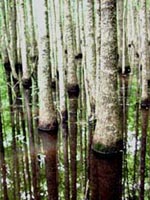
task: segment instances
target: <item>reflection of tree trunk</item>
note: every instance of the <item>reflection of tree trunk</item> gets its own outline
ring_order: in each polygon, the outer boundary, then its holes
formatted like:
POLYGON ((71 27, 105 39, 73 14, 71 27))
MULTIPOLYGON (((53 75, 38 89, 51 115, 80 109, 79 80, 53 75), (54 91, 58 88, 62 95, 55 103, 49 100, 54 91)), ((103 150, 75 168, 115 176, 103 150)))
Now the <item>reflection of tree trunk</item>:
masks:
POLYGON ((27 175, 27 178, 28 182, 27 180, 29 190, 30 198, 30 199, 32 198, 31 183, 31 178, 29 164, 28 149, 27 142, 26 131, 25 116, 23 111, 23 107, 22 102, 21 100, 20 112, 21 118, 21 124, 24 140, 24 146, 25 156, 24 154, 25 158, 25 167, 27 175))
MULTIPOLYGON (((17 199, 20 199, 20 181, 19 164, 19 149, 17 145, 17 139, 19 127, 18 113, 19 105, 20 107, 20 102, 19 97, 20 99, 19 83, 16 79, 13 78, 13 84, 15 95, 15 96, 13 104, 14 105, 13 112, 14 128, 14 132, 12 132, 12 146, 14 153, 14 162, 15 174, 14 179, 15 177, 16 191, 17 199)), ((12 116, 12 113, 11 114, 12 116)))
POLYGON ((30 151, 31 161, 32 176, 33 190, 34 196, 36 200, 40 199, 40 196, 38 186, 38 174, 37 161, 36 157, 35 142, 33 126, 33 122, 32 107, 31 89, 31 81, 29 81, 29 85, 24 85, 24 89, 25 105, 27 113, 28 128, 29 134, 30 151))
POLYGON ((112 154, 108 154, 100 155, 99 152, 93 152, 94 161, 96 158, 97 166, 97 174, 94 170, 94 166, 92 166, 93 172, 95 176, 95 179, 93 180, 94 186, 93 184, 94 190, 94 197, 92 194, 92 200, 117 200, 121 199, 122 188, 121 187, 121 178, 122 170, 120 166, 122 165, 122 154, 115 153, 111 155, 112 154), (96 189, 97 187, 97 191, 96 189))
POLYGON ((145 163, 146 157, 146 150, 147 132, 148 122, 149 110, 142 109, 142 132, 141 147, 140 168, 140 178, 141 176, 140 185, 140 200, 144 200, 145 198, 144 199, 145 183, 145 173, 146 161, 145 163))
POLYGON ((16 160, 16 177, 17 193, 18 199, 21 199, 21 195, 20 188, 21 190, 20 184, 21 180, 20 171, 21 170, 20 163, 20 158, 19 160, 20 156, 20 148, 17 144, 18 137, 20 136, 20 127, 19 116, 19 112, 20 102, 19 97, 20 99, 19 84, 17 83, 16 82, 17 86, 17 90, 18 94, 16 98, 16 108, 15 113, 16 129, 16 151, 17 149, 16 153, 17 151, 16 160))
MULTIPOLYGON (((7 184, 6 179, 7 173, 6 169, 5 154, 3 142, 3 135, 2 124, 2 120, 1 111, 0 114, 0 170, 2 174, 3 191, 3 198, 4 200, 8 200, 9 199, 8 196, 7 184)), ((0 109, 2 108, 1 101, 1 93, 0 96, 0 109)))
POLYGON ((45 132, 42 130, 43 131, 39 131, 39 133, 41 137, 43 144, 44 151, 45 155, 46 169, 46 176, 48 188, 48 200, 58 200, 58 190, 57 171, 57 135, 55 130, 50 132, 45 132))
POLYGON ((77 98, 71 99, 70 97, 69 108, 69 121, 70 135, 69 140, 70 138, 70 152, 71 168, 71 176, 72 182, 71 186, 72 196, 72 200, 75 200, 77 197, 76 189, 77 173, 77 165, 76 161, 77 147, 77 112, 78 102, 77 98))
POLYGON ((13 191, 13 195, 15 199, 17 195, 18 199, 20 195, 20 191, 18 191, 17 185, 17 181, 16 177, 20 178, 19 177, 18 164, 18 157, 16 143, 16 136, 15 131, 16 133, 15 120, 15 116, 16 110, 15 112, 14 106, 17 106, 17 101, 16 103, 18 96, 18 84, 16 80, 14 78, 13 80, 13 84, 15 92, 16 98, 14 100, 14 104, 13 106, 13 101, 11 85, 12 85, 11 80, 11 72, 10 63, 9 62, 5 63, 4 63, 6 75, 6 79, 8 84, 8 94, 9 100, 10 112, 10 116, 12 131, 12 140, 13 158, 13 187, 14 185, 13 191), (16 175, 17 173, 18 175, 18 176, 16 175))
POLYGON ((62 128, 63 140, 63 144, 64 160, 65 176, 65 200, 69 200, 70 198, 70 190, 69 175, 69 167, 68 152, 68 116, 67 111, 63 113, 62 114, 62 128))
MULTIPOLYGON (((14 120, 13 103, 12 93, 11 86, 11 70, 9 61, 6 63, 4 63, 6 77, 6 81, 8 84, 7 83, 8 93, 9 102, 10 112, 10 118, 12 131, 12 135, 15 131, 15 124, 14 120)), ((15 152, 13 151, 13 170, 14 168, 13 173, 13 196, 15 199, 16 195, 16 190, 15 175, 14 158, 14 154, 15 152)), ((12 148, 13 149, 14 151, 14 148, 12 148)))
POLYGON ((138 179, 137 174, 138 160, 137 156, 138 150, 138 145, 139 129, 139 115, 140 117, 139 113, 140 115, 139 106, 140 93, 139 76, 139 71, 137 68, 137 84, 138 82, 137 86, 136 101, 136 110, 135 125, 135 146, 134 155, 133 170, 133 177, 132 192, 132 196, 135 200, 136 197, 137 185, 136 182, 137 184, 137 177, 138 179))
POLYGON ((90 178, 89 176, 90 180, 90 184, 91 196, 91 200, 99 200, 99 194, 98 185, 99 187, 98 182, 98 176, 97 161, 96 156, 94 156, 94 154, 91 150, 90 153, 90 163, 91 161, 90 166, 90 178))

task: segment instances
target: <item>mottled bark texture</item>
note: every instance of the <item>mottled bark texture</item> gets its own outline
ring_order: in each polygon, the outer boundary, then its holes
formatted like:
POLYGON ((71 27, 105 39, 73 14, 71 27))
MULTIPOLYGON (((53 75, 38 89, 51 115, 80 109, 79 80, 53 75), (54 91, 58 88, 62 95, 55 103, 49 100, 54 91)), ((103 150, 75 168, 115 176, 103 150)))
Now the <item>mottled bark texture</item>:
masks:
POLYGON ((148 40, 147 23, 146 4, 146 0, 141 0, 141 4, 140 17, 140 26, 142 38, 141 36, 141 57, 142 73, 142 101, 146 100, 148 97, 148 70, 149 68, 148 63, 149 65, 148 58, 148 40))
POLYGON ((101 18, 100 5, 100 3, 101 5, 100 0, 95 0, 95 37, 96 53, 96 106, 97 106, 99 95, 98 97, 99 91, 98 93, 99 89, 100 73, 100 51, 101 41, 100 43, 101 37, 101 18))
POLYGON ((117 69, 117 44, 116 21, 116 3, 113 1, 102 1, 101 4, 101 65, 100 76, 101 80, 99 84, 100 84, 99 99, 99 112, 98 112, 96 129, 93 141, 95 145, 99 143, 105 147, 115 147, 116 149, 116 144, 122 139, 121 136, 120 126, 119 113, 118 95, 117 74, 118 70, 117 69))
POLYGON ((96 93, 95 92, 96 86, 95 88, 96 82, 96 49, 95 45, 94 28, 94 5, 93 0, 86 0, 85 3, 85 32, 86 50, 86 71, 85 71, 87 79, 86 78, 87 85, 87 89, 89 94, 90 104, 92 107, 95 106, 96 93))
POLYGON ((57 200, 58 198, 57 175, 57 137, 58 125, 57 121, 56 114, 53 103, 51 85, 51 69, 50 56, 49 39, 48 22, 47 0, 42 0, 40 1, 39 2, 40 12, 38 18, 38 43, 39 55, 38 72, 38 76, 39 98, 39 132, 42 139, 44 151, 46 156, 45 160, 46 162, 46 173, 48 192, 48 199, 51 200, 57 200))
POLYGON ((22 0, 20 0, 20 4, 19 8, 20 12, 20 19, 21 17, 20 24, 20 28, 19 26, 20 32, 20 36, 21 52, 22 66, 23 72, 23 76, 22 78, 24 82, 28 82, 28 81, 30 77, 30 71, 28 59, 27 44, 27 37, 25 17, 25 2, 22 0))
POLYGON ((117 41, 116 18, 116 0, 102 0, 101 3, 101 59, 100 80, 99 85, 100 83, 99 97, 98 102, 97 121, 95 133, 93 137, 93 143, 92 147, 95 154, 94 159, 96 159, 97 167, 98 184, 99 184, 98 190, 99 190, 98 198, 102 200, 121 200, 121 182, 122 160, 122 155, 120 151, 122 147, 122 137, 120 123, 120 115, 118 98, 117 71, 118 73, 117 64, 117 41))

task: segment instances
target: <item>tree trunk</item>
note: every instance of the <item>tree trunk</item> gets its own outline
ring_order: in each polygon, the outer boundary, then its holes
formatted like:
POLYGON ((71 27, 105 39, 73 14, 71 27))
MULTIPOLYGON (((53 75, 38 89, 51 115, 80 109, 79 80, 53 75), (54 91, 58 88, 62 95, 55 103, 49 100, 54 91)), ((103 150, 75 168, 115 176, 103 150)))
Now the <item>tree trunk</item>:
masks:
POLYGON ((98 192, 98 196, 97 199, 106 200, 121 200, 121 188, 122 166, 122 152, 120 151, 122 148, 122 138, 121 129, 120 114, 118 98, 117 87, 117 41, 116 18, 116 0, 102 0, 101 3, 101 59, 100 80, 99 85, 100 90, 98 102, 97 121, 95 133, 93 137, 93 141, 92 148, 94 156, 94 161, 92 159, 91 166, 96 159, 97 169, 97 174, 94 181, 98 180, 97 188, 98 192))
MULTIPOLYGON (((4 141, 3 138, 3 131, 2 122, 1 111, 0 114, 0 170, 2 175, 3 191, 3 199, 5 200, 9 200, 8 193, 6 178, 7 177, 6 164, 5 157, 5 153, 3 141, 4 141)), ((2 109, 1 98, 1 92, 0 95, 0 109, 2 109)))
POLYGON ((70 0, 65 0, 65 32, 65 37, 67 49, 67 68, 68 66, 67 75, 67 89, 69 100, 69 121, 70 147, 71 173, 71 198, 72 200, 76 200, 77 196, 77 189, 76 185, 77 179, 77 166, 76 162, 77 146, 77 112, 78 102, 79 88, 77 78, 75 60, 74 46, 73 33, 73 26, 72 22, 71 9, 70 0))
POLYGON ((140 200, 144 200, 145 198, 145 194, 144 196, 145 190, 145 179, 146 155, 146 146, 148 121, 149 109, 149 103, 148 84, 148 78, 149 78, 148 74, 149 66, 148 47, 148 40, 147 21, 146 2, 146 0, 141 0, 141 9, 140 14, 141 24, 140 22, 142 38, 141 39, 141 57, 142 75, 142 92, 141 97, 142 99, 141 104, 141 108, 142 126, 142 135, 141 144, 140 171, 140 193, 139 198, 140 200))
POLYGON ((48 191, 48 200, 58 200, 58 193, 57 170, 57 138, 58 124, 55 111, 52 97, 51 78, 51 71, 50 54, 49 41, 48 20, 47 5, 47 1, 43 0, 39 1, 39 8, 41 9, 37 12, 39 12, 38 25, 38 43, 39 55, 38 72, 38 76, 39 98, 39 123, 38 130, 39 128, 39 133, 42 139, 44 151, 45 152, 46 170, 46 175, 48 191))

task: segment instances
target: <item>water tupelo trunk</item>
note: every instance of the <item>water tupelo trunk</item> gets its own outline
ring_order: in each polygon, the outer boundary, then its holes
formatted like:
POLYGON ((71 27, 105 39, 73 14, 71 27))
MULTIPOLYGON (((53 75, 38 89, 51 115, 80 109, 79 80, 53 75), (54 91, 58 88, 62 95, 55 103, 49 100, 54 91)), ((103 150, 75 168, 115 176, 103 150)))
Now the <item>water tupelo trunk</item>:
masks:
MULTIPOLYGON (((116 5, 116 0, 101 0, 101 53, 100 58, 101 64, 100 71, 99 92, 99 96, 96 108, 96 115, 97 120, 96 125, 95 132, 93 136, 92 145, 93 160, 95 160, 90 163, 91 169, 93 164, 96 165, 97 173, 94 175, 97 177, 92 177, 92 181, 97 181, 97 187, 98 193, 97 197, 92 197, 92 200, 121 200, 122 196, 122 157, 123 141, 121 127, 121 115, 119 102, 118 97, 118 73, 117 64, 118 60, 117 55, 117 44, 116 5)), ((91 190, 92 194, 95 193, 91 190)))

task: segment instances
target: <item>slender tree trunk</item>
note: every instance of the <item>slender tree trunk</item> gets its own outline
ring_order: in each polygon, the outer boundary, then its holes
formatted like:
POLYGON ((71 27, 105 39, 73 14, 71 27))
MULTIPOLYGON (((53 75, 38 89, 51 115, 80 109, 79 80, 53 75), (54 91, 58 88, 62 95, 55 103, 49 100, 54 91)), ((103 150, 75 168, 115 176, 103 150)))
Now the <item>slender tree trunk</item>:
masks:
POLYGON ((68 140, 68 113, 66 99, 66 87, 65 89, 66 84, 66 80, 64 62, 64 53, 63 49, 62 30, 61 15, 61 11, 60 0, 56 0, 55 3, 55 8, 58 12, 56 16, 56 30, 57 36, 56 34, 57 44, 57 55, 58 63, 59 81, 59 94, 60 102, 61 120, 62 131, 63 143, 64 160, 65 176, 65 199, 68 200, 70 199, 70 190, 69 171, 69 166, 68 140))
POLYGON ((95 92, 96 86, 95 88, 96 82, 96 50, 95 43, 94 26, 94 1, 90 0, 86 0, 85 3, 85 24, 85 32, 86 50, 86 69, 85 73, 87 73, 87 80, 86 78, 87 84, 87 89, 89 94, 89 98, 90 102, 91 110, 94 110, 95 108, 95 104, 96 96, 95 92))
MULTIPOLYGON (((85 6, 85 14, 84 19, 85 27, 84 32, 85 30, 85 45, 86 63, 84 71, 85 76, 86 92, 86 100, 88 101, 89 107, 87 107, 88 123, 88 127, 89 131, 88 136, 88 161, 87 165, 88 175, 88 179, 90 179, 91 174, 90 176, 91 170, 90 171, 91 155, 91 147, 95 121, 95 111, 96 99, 97 95, 96 93, 98 90, 99 85, 96 85, 96 74, 97 76, 97 82, 99 77, 98 67, 97 69, 98 63, 98 49, 100 44, 95 45, 95 42, 98 38, 98 29, 97 31, 98 26, 96 26, 96 39, 94 30, 95 26, 94 21, 94 1, 90 0, 86 0, 83 6, 85 6)), ((96 16, 97 23, 99 23, 98 20, 98 16, 96 16)))
POLYGON ((145 190, 145 174, 146 160, 146 146, 148 121, 149 111, 149 105, 148 86, 148 77, 149 79, 148 72, 149 68, 148 53, 148 38, 147 23, 146 0, 141 0, 141 9, 140 16, 141 24, 140 22, 141 28, 141 32, 142 36, 141 43, 141 57, 142 75, 142 92, 141 97, 142 95, 141 108, 142 127, 141 152, 140 163, 140 193, 139 198, 140 200, 144 200, 145 198, 145 194, 144 196, 145 190))
POLYGON ((76 200, 77 198, 77 189, 76 185, 77 179, 77 165, 76 161, 77 147, 77 112, 78 102, 79 88, 77 78, 75 60, 74 46, 73 33, 73 26, 71 14, 71 9, 70 0, 66 0, 64 1, 65 5, 65 37, 67 49, 67 68, 68 66, 67 75, 67 89, 69 100, 69 120, 70 148, 71 169, 71 198, 72 200, 76 200))
MULTIPOLYGON (((3 141, 4 141, 3 138, 3 133, 2 120, 1 111, 0 114, 0 169, 2 174, 3 190, 3 199, 5 200, 9 200, 8 193, 6 178, 7 177, 6 164, 5 157, 5 153, 3 141)), ((1 99, 1 92, 0 95, 0 108, 2 108, 1 99)))
POLYGON ((140 71, 138 67, 136 74, 137 72, 136 78, 137 76, 137 86, 136 101, 136 111, 135 126, 135 146, 134 155, 133 170, 133 179, 132 192, 132 196, 134 200, 136 198, 137 184, 137 180, 138 176, 137 175, 138 159, 137 155, 138 151, 138 142, 139 132, 140 128, 139 130, 140 124, 139 125, 140 120, 139 122, 140 116, 140 109, 139 111, 140 105, 139 101, 140 99, 140 84, 139 77, 140 71))

